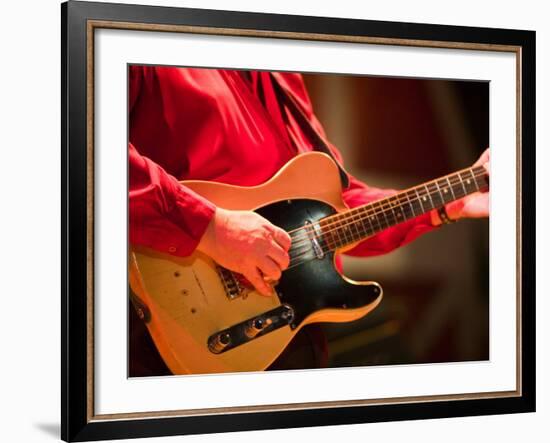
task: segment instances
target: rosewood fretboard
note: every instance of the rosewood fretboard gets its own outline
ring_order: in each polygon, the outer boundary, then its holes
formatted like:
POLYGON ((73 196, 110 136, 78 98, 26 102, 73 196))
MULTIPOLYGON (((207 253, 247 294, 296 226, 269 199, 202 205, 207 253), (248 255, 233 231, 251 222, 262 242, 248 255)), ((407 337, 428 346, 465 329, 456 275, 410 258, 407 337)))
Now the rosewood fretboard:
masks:
POLYGON ((465 169, 395 194, 390 197, 370 203, 360 207, 322 219, 319 223, 322 234, 320 239, 324 250, 333 250, 353 244, 393 226, 423 214, 433 209, 437 209, 450 202, 479 191, 486 191, 489 186, 489 177, 482 165, 465 169))

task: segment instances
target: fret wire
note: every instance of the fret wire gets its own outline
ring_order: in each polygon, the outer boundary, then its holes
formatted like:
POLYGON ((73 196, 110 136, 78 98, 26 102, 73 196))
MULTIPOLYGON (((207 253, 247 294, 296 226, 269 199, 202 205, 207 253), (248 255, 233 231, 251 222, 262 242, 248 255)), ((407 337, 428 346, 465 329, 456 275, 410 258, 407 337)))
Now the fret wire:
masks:
POLYGON ((370 236, 375 232, 374 226, 372 224, 372 223, 368 214, 371 212, 367 208, 366 213, 366 217, 362 215, 361 211, 357 211, 358 223, 359 221, 361 228, 366 232, 364 233, 370 236))
POLYGON ((339 246, 341 246, 345 243, 342 243, 341 234, 338 224, 334 230, 336 233, 337 237, 338 237, 336 241, 339 246))
POLYGON ((401 201, 401 197, 400 193, 397 194, 393 196, 393 197, 395 204, 393 207, 394 214, 397 216, 397 220, 401 222, 405 220, 406 219, 405 215, 403 211, 403 204, 401 201), (401 212, 396 213, 396 209, 401 212))
POLYGON ((435 180, 435 185, 439 194, 441 202, 441 205, 445 206, 445 200, 442 193, 437 180, 435 180))
POLYGON ((426 212, 423 205, 419 195, 418 192, 417 188, 414 188, 416 194, 419 202, 422 209, 422 213, 426 212))
POLYGON ((400 201, 399 205, 399 209, 401 209, 401 215, 403 215, 403 221, 407 220, 407 214, 405 214, 405 203, 401 203, 401 197, 399 197, 399 201, 400 201))
POLYGON ((474 183, 476 187, 477 191, 479 191, 479 188, 476 177, 475 177, 473 169, 470 169, 470 172, 472 176, 474 183))
POLYGON ((409 194, 408 190, 406 193, 405 191, 405 195, 407 199, 409 205, 414 216, 416 216, 416 214, 414 210, 414 207, 412 205, 408 194, 409 194))
MULTIPOLYGON (((470 174, 472 170, 465 170, 452 176, 444 178, 449 182, 452 188, 455 192, 455 199, 461 198, 456 193, 461 189, 466 193, 463 195, 467 195, 472 192, 467 190, 467 188, 464 184, 464 178, 463 174, 470 174)), ((472 181, 469 178, 467 179, 472 181)))
MULTIPOLYGON (((419 188, 421 191, 422 189, 424 190, 424 194, 422 195, 422 199, 423 203, 427 203, 427 195, 429 191, 428 190, 425 185, 421 185, 419 188)), ((424 210, 424 212, 428 212, 430 209, 429 207, 428 211, 424 210)))
MULTIPOLYGON (((351 225, 354 227, 357 234, 357 239, 359 240, 361 237, 361 233, 360 233, 358 228, 357 225, 360 221, 360 217, 356 221, 356 215, 352 214, 351 213, 352 221, 351 225)), ((354 236, 356 235, 354 234, 353 234, 354 236)))
MULTIPOLYGON (((456 199, 461 198, 469 194, 468 190, 467 190, 462 177, 462 173, 458 173, 454 175, 456 176, 451 177, 452 181, 456 180, 456 182, 452 184, 454 191, 454 195, 456 199), (461 196, 457 193, 463 191, 463 195, 461 196)), ((463 171, 466 172, 468 171, 463 171)))
POLYGON ((458 177, 462 186, 464 190, 464 196, 468 195, 468 193, 465 186, 463 181, 459 173, 458 176, 458 177))
POLYGON ((387 200, 390 206, 389 205, 389 210, 391 210, 391 212, 393 219, 393 223, 391 224, 395 224, 397 221, 397 220, 395 212, 395 207, 392 200, 395 200, 395 196, 392 196, 387 199, 387 200))
POLYGON ((370 235, 374 234, 376 231, 371 219, 371 208, 367 207, 362 208, 361 207, 357 208, 351 210, 358 213, 357 214, 357 215, 363 226, 366 232, 370 235), (365 223, 369 223, 368 227, 365 223))
POLYGON ((446 180, 449 186, 449 188, 454 200, 456 200, 456 197, 454 192, 453 187, 450 181, 448 176, 447 175, 446 180))
MULTIPOLYGON (((468 172, 471 174, 469 175, 473 174, 472 168, 467 171, 465 171, 466 175, 468 172)), ((467 178, 466 181, 466 183, 470 184, 472 180, 471 178, 467 178)), ((475 179, 474 181, 474 186, 475 184, 475 179)))
POLYGON ((347 222, 347 217, 345 217, 345 219, 341 228, 343 230, 345 239, 348 243, 353 243, 354 239, 350 224, 351 223, 347 222))
POLYGON ((386 198, 387 204, 388 202, 388 207, 385 209, 386 217, 389 221, 390 225, 392 226, 394 225, 396 221, 395 214, 393 208, 392 201, 393 196, 386 198))
POLYGON ((333 227, 331 229, 331 238, 335 248, 338 248, 340 245, 340 238, 338 230, 338 226, 337 219, 339 214, 336 218, 336 220, 332 223, 333 227))
POLYGON ((431 203, 431 207, 432 209, 436 207, 435 206, 433 200, 431 196, 430 191, 427 184, 423 186, 424 187, 426 191, 431 203))
POLYGON ((371 235, 375 232, 375 230, 369 215, 371 210, 367 209, 367 210, 363 212, 366 212, 366 217, 364 214, 362 215, 361 211, 358 211, 358 217, 362 227, 366 233, 370 236, 371 235))
MULTIPOLYGON (((479 192, 480 191, 478 179, 481 178, 483 178, 483 176, 479 177, 481 176, 474 176, 474 183, 476 184, 476 188, 479 192)), ((472 175, 473 177, 473 172, 475 171, 472 171, 472 175)))
POLYGON ((344 243, 341 244, 341 247, 349 242, 348 238, 347 233, 344 226, 343 226, 341 221, 340 220, 340 225, 338 228, 340 234, 339 237, 341 242, 342 240, 342 236, 343 238, 344 243))
MULTIPOLYGON (((336 230, 338 235, 339 245, 341 246, 346 243, 345 233, 342 228, 341 222, 339 219, 337 222, 336 230)), ((341 219, 341 215, 337 218, 341 219)))
POLYGON ((458 176, 457 177, 457 182, 454 184, 455 188, 455 192, 459 198, 461 198, 467 195, 468 195, 466 191, 465 193, 465 189, 462 182, 458 176))
MULTIPOLYGON (((326 241, 331 249, 331 250, 337 248, 337 239, 336 241, 334 230, 333 230, 328 226, 328 231, 323 234, 323 235, 326 239, 326 241)), ((335 223, 332 222, 332 217, 337 217, 337 215, 331 217, 331 219, 326 220, 322 220, 320 223, 321 229, 323 232, 324 228, 324 223, 326 226, 328 220, 328 224, 330 225, 335 223)))
POLYGON ((445 204, 440 193, 439 188, 436 181, 435 181, 428 183, 428 187, 434 203, 434 208, 437 208, 445 204), (433 193, 432 190, 432 185, 433 187, 433 193))
POLYGON ((449 187, 447 181, 444 179, 439 179, 438 182, 438 186, 443 189, 443 196, 444 194, 443 200, 445 204, 452 200, 451 195, 451 194, 449 191, 449 187), (439 182, 443 181, 442 180, 446 183, 444 185, 440 185, 439 182))
MULTIPOLYGON (((389 223, 384 209, 377 214, 382 214, 386 224, 386 227, 390 227, 391 225, 389 223)), ((377 208, 381 208, 381 206, 380 202, 376 202, 376 205, 379 207, 377 208)), ((378 215, 376 216, 377 220, 379 219, 378 215)))
POLYGON ((368 210, 367 211, 367 219, 370 225, 372 230, 372 233, 373 235, 375 231, 376 233, 376 229, 375 229, 372 221, 374 218, 374 209, 372 213, 368 210))
POLYGON ((468 191, 468 194, 475 192, 475 188, 474 190, 468 190, 468 186, 470 186, 472 181, 470 177, 469 179, 469 174, 470 170, 468 170, 460 173, 463 183, 466 182, 466 185, 465 185, 468 191), (462 175, 465 174, 465 176, 462 175))
POLYGON ((344 233, 344 237, 347 242, 351 242, 352 243, 354 239, 351 232, 350 224, 346 222, 345 221, 341 228, 342 229, 344 233))
POLYGON ((373 210, 373 214, 371 215, 371 219, 375 221, 378 226, 378 231, 380 231, 382 230, 382 226, 380 221, 378 217, 378 214, 376 213, 376 209, 374 205, 372 206, 373 210))
POLYGON ((375 232, 375 230, 369 215, 369 211, 367 208, 366 213, 366 217, 362 217, 361 212, 362 211, 357 211, 358 219, 361 224, 362 228, 365 232, 366 234, 371 235, 375 232), (369 225, 368 227, 366 224, 367 222, 369 225))

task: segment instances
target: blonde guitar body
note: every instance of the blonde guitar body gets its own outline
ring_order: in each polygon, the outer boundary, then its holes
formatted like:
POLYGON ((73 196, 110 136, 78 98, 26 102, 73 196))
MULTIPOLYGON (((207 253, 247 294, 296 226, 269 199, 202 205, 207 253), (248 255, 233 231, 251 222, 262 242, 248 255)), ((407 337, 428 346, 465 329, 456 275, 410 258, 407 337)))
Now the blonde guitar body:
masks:
MULTIPOLYGON (((318 253, 317 257, 284 272, 271 297, 262 296, 240 284, 233 274, 220 268, 207 256, 196 252, 185 259, 143 248, 133 247, 130 252, 130 283, 132 291, 144 307, 147 327, 164 361, 174 374, 196 374, 264 370, 278 357, 300 329, 307 324, 317 322, 348 322, 362 317, 375 308, 382 298, 381 288, 374 282, 354 282, 338 274, 334 267, 334 252, 318 252, 312 236, 311 253, 318 253)), ((262 185, 251 187, 241 187, 201 181, 189 181, 182 183, 222 208, 237 210, 254 210, 288 231, 309 225, 329 215, 348 210, 343 201, 338 169, 330 157, 322 153, 312 152, 295 157, 271 179, 262 185)))

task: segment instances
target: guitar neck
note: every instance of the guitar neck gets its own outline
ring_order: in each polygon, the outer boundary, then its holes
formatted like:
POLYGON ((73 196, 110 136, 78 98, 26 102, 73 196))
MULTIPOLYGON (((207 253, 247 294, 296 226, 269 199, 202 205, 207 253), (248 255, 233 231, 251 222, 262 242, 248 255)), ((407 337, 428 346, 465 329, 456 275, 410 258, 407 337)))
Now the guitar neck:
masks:
POLYGON ((326 249, 335 250, 356 243, 403 222, 411 219, 443 206, 448 203, 473 193, 486 191, 489 187, 489 177, 483 165, 465 169, 411 188, 386 198, 325 218, 319 222, 326 249))

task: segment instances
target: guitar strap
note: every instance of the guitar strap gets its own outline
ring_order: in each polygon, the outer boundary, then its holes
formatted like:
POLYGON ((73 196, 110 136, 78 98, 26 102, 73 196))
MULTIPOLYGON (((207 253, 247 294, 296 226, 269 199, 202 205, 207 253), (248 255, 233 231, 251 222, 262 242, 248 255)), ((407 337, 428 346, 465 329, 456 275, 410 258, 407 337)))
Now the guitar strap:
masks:
POLYGON ((274 89, 281 103, 283 103, 292 114, 306 136, 312 141, 314 149, 330 156, 338 167, 342 186, 345 190, 349 185, 349 179, 347 174, 343 168, 335 158, 325 140, 312 125, 310 121, 293 96, 280 84, 271 71, 270 74, 274 89))

